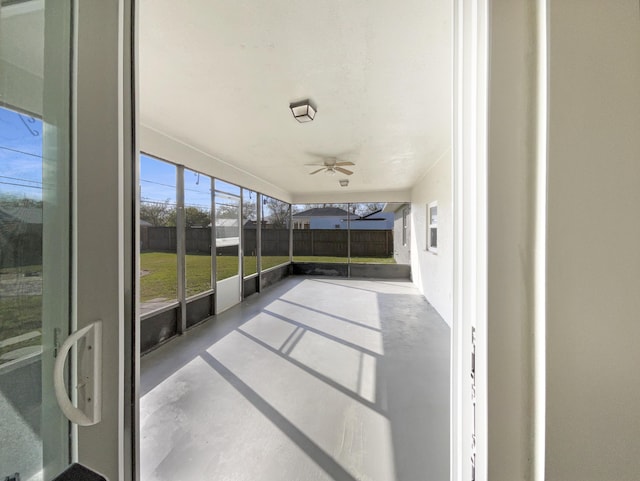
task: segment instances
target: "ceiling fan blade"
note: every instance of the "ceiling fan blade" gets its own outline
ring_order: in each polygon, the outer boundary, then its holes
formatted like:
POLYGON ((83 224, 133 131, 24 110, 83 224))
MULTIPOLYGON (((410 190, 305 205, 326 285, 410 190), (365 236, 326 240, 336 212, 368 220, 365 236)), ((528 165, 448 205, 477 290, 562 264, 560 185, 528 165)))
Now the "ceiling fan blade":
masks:
POLYGON ((352 171, 345 169, 341 167, 335 167, 335 170, 345 174, 348 175, 352 175, 353 173, 352 171))
POLYGON ((325 170, 324 166, 323 168, 321 168, 312 172, 309 173, 309 175, 312 175, 317 173, 323 170, 325 170))
POLYGON ((307 166, 325 166, 325 164, 323 163, 310 163, 306 164, 303 165, 307 166))
POLYGON ((350 161, 341 161, 335 163, 335 166, 352 166, 356 165, 356 164, 350 161))

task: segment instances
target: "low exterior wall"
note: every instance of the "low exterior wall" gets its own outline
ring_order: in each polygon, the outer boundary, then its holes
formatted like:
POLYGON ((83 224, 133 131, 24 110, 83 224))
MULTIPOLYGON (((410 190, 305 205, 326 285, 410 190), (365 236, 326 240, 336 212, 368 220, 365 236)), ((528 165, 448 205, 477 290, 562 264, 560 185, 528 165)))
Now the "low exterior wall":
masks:
POLYGON ((352 264, 350 265, 351 275, 352 278, 367 278, 390 279, 411 279, 411 269, 410 265, 396 264, 352 264))
MULTIPOLYGON (((409 265, 386 264, 362 264, 303 262, 295 262, 275 267, 262 272, 260 276, 251 277, 243 280, 244 298, 258 292, 258 284, 261 290, 276 284, 290 275, 341 277, 385 279, 411 279, 411 269, 409 265)), ((175 306, 166 310, 144 315, 141 321, 141 351, 143 355, 178 334, 177 324, 180 310, 179 306, 175 306)), ((187 328, 207 319, 212 319, 215 323, 215 316, 211 315, 215 311, 214 307, 213 294, 189 301, 187 307, 187 328)))
POLYGON ((277 283, 287 277, 291 274, 291 267, 290 263, 285 265, 279 266, 262 272, 260 278, 261 290, 277 283))
POLYGON ((303 263, 293 262, 293 274, 297 275, 315 276, 348 277, 348 264, 344 263, 330 263, 308 262, 301 262, 303 263))

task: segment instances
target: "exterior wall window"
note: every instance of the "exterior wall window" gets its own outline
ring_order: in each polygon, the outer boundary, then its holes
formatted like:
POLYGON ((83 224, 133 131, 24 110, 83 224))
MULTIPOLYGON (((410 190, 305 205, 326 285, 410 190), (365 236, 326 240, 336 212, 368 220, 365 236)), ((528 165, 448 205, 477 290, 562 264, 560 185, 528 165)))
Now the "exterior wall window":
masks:
POLYGON ((402 213, 402 244, 403 246, 407 246, 407 234, 408 210, 409 209, 405 208, 402 213))
POLYGON ((432 202, 427 205, 427 250, 432 252, 437 253, 438 245, 438 206, 437 202, 432 202))

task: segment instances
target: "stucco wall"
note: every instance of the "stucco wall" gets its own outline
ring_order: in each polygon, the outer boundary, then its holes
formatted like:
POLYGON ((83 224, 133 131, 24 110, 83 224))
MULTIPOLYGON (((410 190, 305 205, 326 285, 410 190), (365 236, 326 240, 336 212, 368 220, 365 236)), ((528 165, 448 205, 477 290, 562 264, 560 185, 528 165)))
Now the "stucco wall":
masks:
POLYGON ((413 282, 417 285, 421 292, 450 326, 452 321, 453 241, 451 174, 451 155, 448 151, 412 189, 411 212, 411 261, 413 282), (438 252, 434 253, 426 250, 427 214, 427 203, 438 201, 438 252))
POLYGON ((411 253, 410 249, 411 243, 411 225, 410 204, 403 204, 402 207, 394 212, 394 224, 393 228, 394 250, 394 259, 397 264, 411 264, 411 253), (406 238, 406 244, 403 244, 404 216, 406 210, 406 238))
POLYGON ((638 344, 640 337, 640 149, 640 5, 637 0, 596 1, 552 1, 550 5, 550 40, 548 210, 546 480, 638 480, 640 475, 640 351, 638 344))

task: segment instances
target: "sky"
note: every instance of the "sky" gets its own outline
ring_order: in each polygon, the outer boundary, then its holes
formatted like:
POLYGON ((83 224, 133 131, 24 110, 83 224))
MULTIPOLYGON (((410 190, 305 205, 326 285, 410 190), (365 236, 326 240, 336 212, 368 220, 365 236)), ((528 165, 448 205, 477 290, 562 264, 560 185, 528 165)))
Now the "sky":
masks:
POLYGON ((42 122, 37 119, 0 107, 0 196, 8 195, 23 198, 28 198, 38 200, 42 200, 42 122))
MULTIPOLYGON (((140 157, 140 171, 141 201, 164 202, 168 200, 171 205, 176 203, 176 167, 172 164, 154 158, 142 153, 140 157)), ((211 202, 210 196, 211 188, 211 177, 186 169, 184 173, 185 193, 185 205, 198 207, 208 210, 211 202)), ((215 179, 215 190, 240 196, 241 191, 240 187, 215 179)))
MULTIPOLYGON (((42 173, 43 169, 42 152, 42 121, 4 108, 0 107, 0 196, 7 195, 38 200, 42 200, 42 173)), ((140 174, 141 200, 149 202, 166 202, 175 205, 176 199, 176 166, 143 154, 140 157, 140 174)), ((185 182, 185 204, 206 210, 210 209, 211 178, 185 168, 184 178, 185 182)), ((240 187, 215 178, 215 190, 240 196, 241 191, 240 187)), ((268 207, 263 205, 265 217, 270 214, 268 207)), ((220 203, 225 203, 224 196, 220 196, 220 203)))

